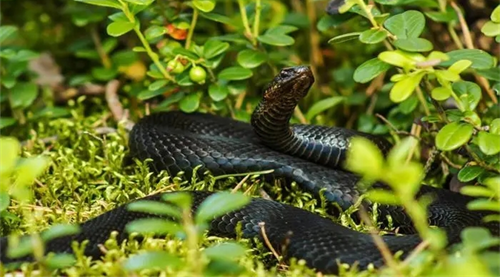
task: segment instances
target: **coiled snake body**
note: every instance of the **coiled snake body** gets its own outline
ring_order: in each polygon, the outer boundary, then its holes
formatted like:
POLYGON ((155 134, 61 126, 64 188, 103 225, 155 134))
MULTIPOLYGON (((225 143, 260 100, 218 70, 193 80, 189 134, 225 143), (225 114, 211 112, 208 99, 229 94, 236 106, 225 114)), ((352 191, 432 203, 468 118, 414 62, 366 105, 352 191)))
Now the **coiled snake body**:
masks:
MULTIPOLYGON (((167 170, 173 175, 183 170, 189 177, 196 166, 201 166, 198 173, 208 170, 214 175, 251 172, 272 169, 273 173, 263 176, 269 179, 279 178, 296 182, 305 190, 317 196, 321 193, 329 202, 336 203, 343 209, 350 207, 362 193, 357 187, 358 176, 337 168, 344 159, 350 138, 354 136, 364 136, 374 141, 385 153, 391 145, 383 139, 351 130, 308 125, 289 125, 289 120, 298 101, 306 95, 314 80, 309 67, 300 66, 283 69, 268 86, 260 103, 252 115, 252 125, 208 114, 172 112, 153 114, 142 119, 134 127, 130 134, 130 156, 141 160, 152 159, 151 167, 156 171, 167 170)), ((285 258, 304 259, 309 266, 325 273, 338 272, 338 262, 351 263, 357 262, 362 269, 372 263, 376 266, 383 266, 383 260, 370 235, 349 229, 307 211, 273 201, 256 198, 243 208, 211 221, 210 231, 217 235, 234 237, 236 225, 241 222, 244 236, 262 238, 258 222, 265 222, 267 236, 275 249, 281 249, 283 242, 287 240, 285 258)), ((458 242, 461 229, 467 226, 480 226, 483 213, 468 211, 466 205, 471 198, 446 190, 423 186, 417 195, 431 194, 435 199, 428 209, 429 223, 441 227, 447 232, 449 243, 458 242)), ((85 253, 96 258, 102 254, 96 245, 104 242, 113 230, 121 231, 119 241, 126 237, 122 232, 128 222, 149 215, 128 211, 124 205, 81 224, 81 234, 56 239, 48 243, 46 252, 71 252, 71 240, 90 240, 85 253)), ((393 253, 401 249, 406 254, 422 241, 417 234, 381 237, 393 253)), ((382 215, 390 215, 398 226, 411 230, 410 220, 399 207, 384 206, 379 208, 382 215)), ((194 209, 212 193, 193 190, 194 209)), ((5 255, 6 239, 2 238, 1 262, 11 261, 5 255)), ((161 195, 152 195, 148 199, 159 199, 161 195)), ((494 232, 498 232, 498 228, 487 226, 494 232)), ((374 185, 385 189, 383 184, 374 185)))

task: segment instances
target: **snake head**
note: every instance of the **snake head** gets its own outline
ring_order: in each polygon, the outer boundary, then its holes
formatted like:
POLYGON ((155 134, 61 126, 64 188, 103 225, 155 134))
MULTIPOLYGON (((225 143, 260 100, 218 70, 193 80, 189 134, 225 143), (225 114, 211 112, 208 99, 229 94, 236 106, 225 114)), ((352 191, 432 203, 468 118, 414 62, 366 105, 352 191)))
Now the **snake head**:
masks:
POLYGON ((267 100, 276 100, 280 101, 287 100, 291 100, 298 101, 307 95, 310 88, 314 82, 314 77, 309 66, 297 66, 284 68, 280 72, 271 82, 265 90, 263 97, 267 100))

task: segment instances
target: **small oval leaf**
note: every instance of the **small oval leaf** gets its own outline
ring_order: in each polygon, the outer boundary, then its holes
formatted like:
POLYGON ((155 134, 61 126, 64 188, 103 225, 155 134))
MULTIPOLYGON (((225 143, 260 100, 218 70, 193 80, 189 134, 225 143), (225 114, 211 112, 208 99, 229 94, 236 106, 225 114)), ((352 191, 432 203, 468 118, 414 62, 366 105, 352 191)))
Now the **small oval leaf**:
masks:
POLYGON ((468 142, 472 135, 473 131, 473 126, 467 123, 455 122, 448 124, 441 129, 438 133, 436 137, 436 146, 441 150, 446 151, 450 151, 458 148, 468 142))

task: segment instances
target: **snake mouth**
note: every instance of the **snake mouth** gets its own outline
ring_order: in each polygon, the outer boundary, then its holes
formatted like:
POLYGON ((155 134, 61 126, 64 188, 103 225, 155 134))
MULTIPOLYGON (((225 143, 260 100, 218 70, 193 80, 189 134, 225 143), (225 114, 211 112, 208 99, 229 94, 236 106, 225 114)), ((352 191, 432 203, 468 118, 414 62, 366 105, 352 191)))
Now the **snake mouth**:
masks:
POLYGON ((266 88, 264 94, 264 99, 269 100, 275 100, 294 99, 296 102, 306 96, 310 88, 314 82, 314 77, 311 68, 308 66, 296 66, 292 67, 283 68, 280 72, 266 88))

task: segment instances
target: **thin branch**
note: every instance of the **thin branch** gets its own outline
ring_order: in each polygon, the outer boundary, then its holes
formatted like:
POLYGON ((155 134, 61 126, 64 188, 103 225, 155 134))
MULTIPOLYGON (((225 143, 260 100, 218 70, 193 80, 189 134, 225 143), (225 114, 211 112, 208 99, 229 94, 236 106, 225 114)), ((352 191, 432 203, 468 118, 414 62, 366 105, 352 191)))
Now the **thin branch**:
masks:
POLYGON ((267 246, 278 261, 280 263, 282 262, 280 256, 276 251, 269 240, 266 233, 265 228, 265 222, 259 222, 258 225, 259 225, 262 236, 266 245, 267 246))
POLYGON ((450 4, 451 6, 455 11, 458 17, 465 40, 465 43, 468 49, 474 49, 473 41, 468 27, 466 22, 460 9, 454 1, 451 1, 450 4))
POLYGON ((378 230, 372 223, 364 207, 360 205, 359 209, 359 213, 360 217, 363 221, 369 228, 369 232, 372 237, 373 241, 380 252, 387 265, 395 271, 398 276, 404 276, 400 270, 398 265, 394 259, 392 254, 390 250, 386 244, 378 234, 378 230))
POLYGON ((246 175, 232 190, 231 193, 234 193, 238 191, 242 186, 249 178, 251 175, 250 174, 246 175))

